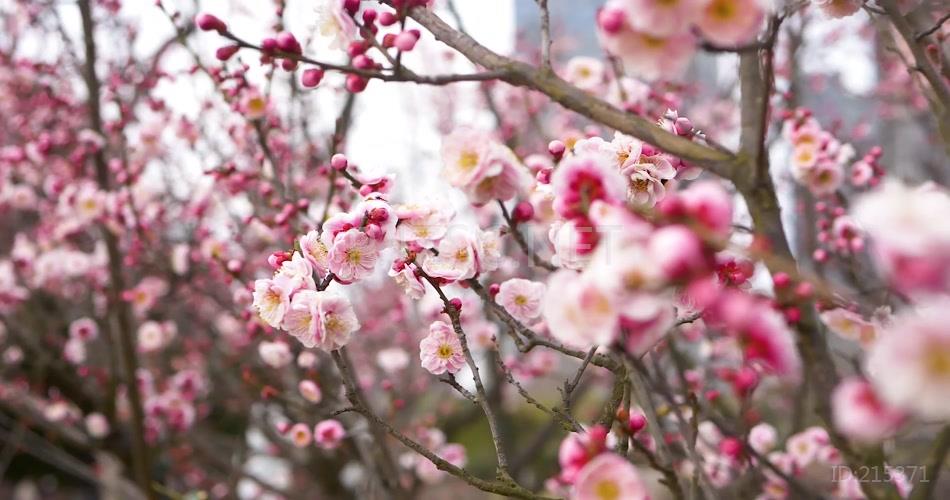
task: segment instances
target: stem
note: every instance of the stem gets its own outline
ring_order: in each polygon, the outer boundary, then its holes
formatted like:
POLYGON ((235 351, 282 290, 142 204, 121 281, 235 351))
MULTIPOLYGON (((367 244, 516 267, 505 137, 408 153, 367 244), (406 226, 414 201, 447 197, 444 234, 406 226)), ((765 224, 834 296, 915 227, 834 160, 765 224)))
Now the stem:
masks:
MULTIPOLYGON (((132 465, 135 478, 144 495, 151 500, 154 496, 149 477, 149 462, 148 451, 144 438, 144 415, 137 377, 138 364, 133 333, 133 321, 129 304, 120 297, 126 287, 123 272, 123 264, 117 236, 103 225, 102 232, 107 251, 110 284, 109 295, 110 309, 113 309, 120 349, 120 355, 125 375, 125 383, 132 415, 131 427, 132 435, 132 465)), ((79 0, 78 4, 82 22, 85 51, 85 81, 88 93, 91 129, 104 138, 100 104, 100 84, 95 71, 97 52, 95 41, 95 27, 89 0, 79 0)), ((103 150, 99 149, 94 155, 96 177, 100 189, 109 191, 109 170, 103 150)))

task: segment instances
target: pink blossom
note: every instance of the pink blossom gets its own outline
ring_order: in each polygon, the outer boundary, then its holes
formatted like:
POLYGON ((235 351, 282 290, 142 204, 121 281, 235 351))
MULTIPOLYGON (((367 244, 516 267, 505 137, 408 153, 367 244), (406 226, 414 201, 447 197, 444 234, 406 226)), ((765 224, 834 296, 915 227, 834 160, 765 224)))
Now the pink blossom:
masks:
POLYGON ((594 58, 582 56, 578 56, 570 59, 567 63, 564 69, 564 78, 569 82, 581 89, 590 92, 595 92, 602 88, 605 78, 605 71, 603 63, 599 60, 594 58))
POLYGON ((285 278, 295 290, 303 288, 314 289, 316 286, 313 277, 313 269, 308 260, 299 252, 294 251, 290 259, 283 262, 275 275, 275 279, 279 277, 285 278))
POLYGON ((613 453, 602 453, 589 462, 578 474, 570 496, 571 500, 649 500, 650 495, 637 470, 629 461, 622 457, 613 453))
POLYGON ((320 325, 325 335, 317 342, 317 347, 325 351, 330 351, 338 349, 348 343, 353 333, 360 328, 360 324, 354 311, 349 299, 345 296, 333 291, 320 292, 319 311, 320 325))
POLYGON ((300 237, 299 242, 300 249, 302 254, 320 277, 325 276, 329 269, 329 251, 327 247, 321 240, 319 231, 313 230, 300 237))
POLYGON ((425 286, 421 278, 417 273, 418 268, 414 264, 410 264, 397 259, 388 272, 388 274, 410 298, 417 300, 421 299, 425 294, 425 286))
POLYGON ((595 249, 598 236, 596 230, 592 225, 586 224, 580 218, 565 222, 557 221, 550 226, 548 236, 554 247, 555 254, 552 262, 557 266, 575 270, 581 269, 590 261, 592 253, 595 249))
POLYGON ((443 139, 442 152, 442 176, 451 185, 458 188, 468 188, 482 179, 490 168, 487 161, 493 139, 484 133, 468 128, 458 128, 443 139))
POLYGON ((86 344, 80 339, 76 337, 72 337, 65 342, 63 349, 63 358, 70 363, 76 365, 84 363, 86 361, 87 353, 86 344))
POLYGON ((312 434, 308 425, 301 423, 296 423, 288 430, 288 435, 293 445, 299 448, 303 448, 310 445, 312 441, 312 434))
POLYGON ((451 280, 464 280, 474 277, 478 270, 478 264, 477 257, 479 252, 477 239, 465 230, 452 230, 437 244, 438 255, 428 255, 422 265, 424 272, 431 276, 451 280))
POLYGON ((294 291, 293 283, 286 277, 276 277, 272 279, 256 279, 253 295, 253 306, 257 309, 260 316, 266 323, 273 327, 279 327, 290 305, 290 296, 294 291))
POLYGON ((460 340, 450 326, 440 320, 430 324, 429 334, 420 342, 420 358, 422 362, 422 367, 434 375, 440 375, 444 373, 454 374, 460 370, 466 363, 460 340))
POLYGON ((551 184, 555 194, 554 209, 561 217, 570 218, 586 214, 592 202, 600 200, 610 203, 616 203, 624 199, 625 194, 623 190, 624 183, 614 163, 599 155, 586 155, 582 156, 573 156, 561 162, 551 179, 551 184))
POLYGON ((852 208, 852 217, 871 238, 875 247, 874 257, 886 278, 899 289, 905 292, 931 293, 950 290, 950 219, 933 216, 950 212, 950 195, 940 188, 910 188, 898 181, 886 180, 880 188, 859 198, 852 208))
POLYGON ((568 484, 574 484, 579 472, 595 457, 603 452, 606 447, 607 430, 602 426, 595 426, 582 433, 573 432, 567 435, 561 443, 558 452, 558 459, 561 470, 558 479, 568 484))
POLYGON ((99 331, 97 323, 90 318, 86 317, 75 320, 71 323, 69 329, 69 333, 70 337, 85 341, 90 341, 94 340, 98 337, 99 331))
POLYGON ((667 36, 656 36, 627 27, 614 35, 601 31, 601 43, 607 51, 621 60, 626 70, 638 77, 648 81, 676 78, 682 74, 689 64, 695 51, 695 39, 688 31, 667 36))
POLYGON ((657 37, 664 37, 679 34, 688 31, 690 25, 696 20, 704 5, 706 0, 623 0, 627 11, 628 21, 634 29, 657 37))
MULTIPOLYGON (((467 461, 467 454, 464 446, 456 443, 448 443, 439 447, 435 451, 437 456, 457 467, 464 467, 467 461)), ((435 483, 445 477, 446 473, 440 470, 430 461, 423 457, 418 457, 416 461, 415 474, 423 481, 429 484, 435 483)))
POLYGON ((327 450, 332 450, 338 447, 346 436, 346 432, 342 424, 338 421, 334 419, 328 419, 317 423, 313 432, 313 438, 316 445, 321 448, 327 450))
POLYGON ((408 366, 410 360, 409 355, 404 349, 397 347, 393 347, 381 350, 377 353, 376 360, 377 365, 386 373, 390 374, 394 374, 404 369, 408 366))
POLYGON ((454 216, 454 212, 447 203, 428 203, 424 204, 411 204, 396 206, 398 221, 395 234, 398 241, 413 242, 425 248, 430 248, 447 233, 449 223, 454 216))
POLYGON ((288 333, 296 338, 306 347, 312 348, 322 341, 324 334, 319 316, 320 292, 313 290, 302 290, 295 293, 292 298, 290 307, 283 319, 282 326, 288 333))
POLYGON ((863 346, 867 347, 878 337, 879 331, 879 326, 873 322, 865 320, 862 316, 846 309, 836 308, 821 313, 821 318, 831 331, 842 337, 859 343, 863 346))
POLYGON ((884 402, 897 408, 911 412, 925 419, 945 420, 950 418, 950 400, 946 396, 950 390, 950 331, 947 327, 950 300, 946 296, 926 300, 913 309, 898 314, 870 349, 867 359, 867 370, 876 392, 884 402))
POLYGON ((731 232, 733 215, 733 203, 732 198, 718 181, 700 181, 692 184, 686 189, 678 193, 678 197, 688 215, 717 235, 724 237, 731 232))
POLYGON ((107 418, 100 413, 90 413, 84 420, 85 427, 90 436, 96 439, 101 439, 108 435, 110 431, 110 426, 107 418))
POLYGON ((501 265, 504 259, 503 248, 503 244, 499 232, 495 230, 487 231, 479 230, 477 234, 477 243, 476 248, 478 249, 477 260, 479 273, 485 273, 497 270, 501 265))
POLYGON ((756 425, 750 430, 748 440, 751 447, 757 452, 764 455, 772 451, 776 445, 777 441, 777 430, 770 424, 764 422, 756 425))
POLYGON ((893 435, 905 419, 903 412, 891 408, 881 401, 870 384, 863 379, 852 377, 841 382, 834 391, 831 400, 835 426, 841 433, 850 438, 865 442, 878 442, 893 435))
POLYGON ((274 368, 282 368, 286 366, 293 360, 293 356, 287 344, 283 342, 276 342, 264 341, 259 344, 258 351, 261 359, 268 365, 274 368))
POLYGON ((362 279, 372 274, 379 254, 379 244, 365 233, 355 228, 345 231, 337 236, 329 253, 329 268, 332 273, 341 280, 348 283, 362 279))
POLYGON ((644 295, 630 300, 624 305, 620 320, 620 326, 625 335, 624 346, 628 353, 638 356, 653 348, 660 339, 673 327, 676 317, 675 308, 670 301, 659 298, 644 295))
POLYGON ((559 293, 546 293, 542 313, 552 335, 566 344, 577 347, 606 346, 616 340, 619 317, 615 296, 602 288, 591 278, 569 271, 558 271, 550 276, 547 286, 549 290, 557 290, 559 293))
POLYGON ((523 279, 515 278, 502 283, 494 300, 514 317, 523 323, 527 323, 540 315, 542 302, 546 288, 544 284, 523 279))
POLYGON ((464 186, 464 190, 473 204, 480 205, 496 200, 508 201, 525 190, 531 180, 526 169, 511 150, 502 144, 494 142, 487 147, 482 160, 484 167, 469 185, 464 186))
POLYGON ((755 0, 710 0, 703 8, 697 24, 704 38, 716 44, 724 46, 738 46, 748 43, 754 39, 761 26, 765 13, 759 1, 755 0))

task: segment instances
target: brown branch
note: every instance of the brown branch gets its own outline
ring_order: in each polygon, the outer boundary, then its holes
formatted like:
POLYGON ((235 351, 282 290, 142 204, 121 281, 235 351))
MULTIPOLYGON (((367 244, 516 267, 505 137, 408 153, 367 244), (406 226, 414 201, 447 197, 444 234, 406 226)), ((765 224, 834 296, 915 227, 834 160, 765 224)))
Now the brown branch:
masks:
POLYGON ((938 435, 928 461, 923 467, 923 471, 932 471, 932 476, 928 477, 926 481, 922 481, 917 484, 912 491, 909 497, 910 500, 921 500, 933 498, 933 494, 937 484, 939 474, 950 452, 950 426, 945 426, 938 435))
MULTIPOLYGON (((148 450, 144 438, 144 415, 137 377, 138 366, 130 305, 120 297, 126 287, 123 272, 123 260, 120 252, 118 238, 104 225, 101 230, 107 251, 110 287, 109 292, 109 302, 114 313, 121 359, 125 376, 125 384, 131 409, 132 464, 135 478, 147 499, 154 498, 150 479, 148 450)), ((97 51, 95 41, 95 28, 90 0, 79 0, 78 4, 82 21, 85 56, 84 76, 88 95, 88 105, 92 130, 105 139, 100 107, 100 83, 96 74, 97 51)), ((109 191, 109 171, 104 151, 101 147, 93 156, 97 181, 101 190, 109 191)))

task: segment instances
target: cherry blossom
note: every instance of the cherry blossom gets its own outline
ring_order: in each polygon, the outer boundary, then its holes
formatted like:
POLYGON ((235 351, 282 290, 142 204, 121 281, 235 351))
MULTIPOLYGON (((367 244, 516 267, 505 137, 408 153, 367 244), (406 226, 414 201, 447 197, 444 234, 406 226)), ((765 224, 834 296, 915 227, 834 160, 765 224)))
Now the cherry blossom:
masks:
POLYGON ((422 367, 434 375, 440 375, 444 373, 455 374, 465 365, 465 359, 460 341, 450 325, 440 321, 436 321, 430 326, 428 335, 420 342, 420 357, 422 361, 422 367))
POLYGON ((545 284, 517 278, 508 280, 501 284, 495 300, 513 316, 520 321, 527 323, 536 318, 540 315, 542 303, 546 288, 545 284))

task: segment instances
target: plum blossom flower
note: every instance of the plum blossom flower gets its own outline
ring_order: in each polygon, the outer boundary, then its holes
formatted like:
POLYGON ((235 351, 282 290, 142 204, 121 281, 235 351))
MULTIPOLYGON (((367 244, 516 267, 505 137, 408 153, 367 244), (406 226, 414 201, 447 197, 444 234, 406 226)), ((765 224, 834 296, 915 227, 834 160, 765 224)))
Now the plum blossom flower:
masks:
POLYGON ((919 303, 917 308, 898 314, 869 350, 866 362, 867 370, 874 388, 883 401, 897 408, 911 412, 925 419, 945 420, 950 419, 950 400, 946 396, 950 390, 950 331, 947 326, 950 298, 938 297, 919 303))
POLYGON ((607 157, 600 155, 584 155, 573 156, 562 161, 551 178, 551 185, 555 193, 554 208, 559 215, 568 219, 586 214, 592 202, 600 200, 610 203, 617 203, 624 199, 624 181, 616 167, 616 153, 607 157))
POLYGON ((325 351, 330 351, 338 349, 348 343, 353 333, 361 327, 348 297, 333 291, 320 292, 319 309, 319 320, 323 333, 323 337, 317 341, 317 347, 325 351))
POLYGON ((489 167, 486 160, 489 154, 489 149, 493 141, 489 135, 473 129, 462 127, 454 130, 444 138, 441 152, 443 165, 442 174, 443 178, 451 185, 458 188, 465 188, 472 185, 482 178, 489 167))
POLYGON ((934 214, 950 213, 950 195, 942 189, 924 187, 910 188, 898 181, 886 180, 880 188, 859 198, 852 208, 852 217, 874 241, 874 257, 883 274, 897 288, 905 292, 928 293, 947 291, 950 287, 950 222, 946 218, 934 217, 934 214))
POLYGON ((160 323, 156 321, 147 321, 141 324, 137 332, 137 347, 140 352, 154 352, 162 349, 171 341, 175 334, 175 330, 169 323, 160 323))
POLYGON ((398 219, 395 235, 398 241, 407 242, 413 242, 424 248, 430 248, 447 233, 449 223, 454 216, 454 212, 447 203, 433 203, 397 205, 396 212, 398 219))
POLYGON ((110 428, 107 417, 100 413, 90 413, 84 420, 85 427, 90 436, 96 439, 101 439, 108 435, 110 428))
POLYGON ((405 369, 408 365, 410 360, 409 355, 405 350, 399 347, 390 347, 392 348, 383 349, 378 352, 376 358, 377 365, 385 372, 389 374, 393 374, 405 369))
POLYGON ((311 444, 312 440, 312 434, 309 426, 303 423, 295 423, 288 431, 288 435, 292 444, 299 448, 303 448, 311 444))
POLYGON ((440 320, 430 324, 430 332, 420 343, 420 356, 423 368, 435 375, 446 373, 454 374, 464 366, 466 362, 460 340, 450 326, 440 320))
POLYGON ((417 300, 421 299, 425 294, 425 286, 421 278, 417 273, 418 267, 403 260, 397 258, 388 272, 388 274, 410 298, 417 300))
MULTIPOLYGON (((453 443, 449 443, 441 446, 435 451, 436 455, 457 467, 464 467, 467 462, 467 453, 465 449, 461 444, 453 443)), ((437 482, 447 474, 440 470, 430 461, 424 457, 419 456, 416 460, 415 473, 422 481, 431 484, 437 482)))
POLYGON ((749 444, 755 451, 763 455, 772 451, 776 445, 777 441, 777 430, 770 424, 762 422, 750 429, 748 438, 749 444))
POLYGON ((564 78, 569 82, 581 89, 590 92, 596 92, 603 86, 605 78, 605 71, 603 63, 599 59, 583 56, 578 56, 570 59, 567 63, 564 69, 564 78))
POLYGON ((821 313, 821 318, 831 331, 843 338, 858 342, 863 346, 867 347, 878 337, 880 327, 874 322, 866 320, 858 314, 843 308, 836 308, 821 313))
POLYGON ((697 24, 704 38, 716 44, 727 46, 738 46, 748 43, 754 38, 762 24, 765 12, 758 0, 711 0, 706 3, 704 7, 700 7, 702 14, 699 18, 697 24))
POLYGON ((293 360, 293 356, 287 344, 283 342, 262 341, 258 347, 258 352, 264 362, 268 365, 274 368, 281 368, 286 366, 293 360))
POLYGON ((589 262, 595 249, 598 238, 596 230, 592 225, 583 223, 584 219, 580 218, 564 222, 559 220, 552 223, 549 229, 548 237, 554 247, 555 254, 552 260, 553 264, 569 269, 580 270, 589 262))
POLYGON ((674 324, 676 317, 675 308, 670 300, 646 295, 642 295, 624 304, 620 320, 620 325, 625 337, 624 346, 627 352, 636 355, 641 355, 653 347, 674 324))
POLYGON ((306 259, 317 273, 322 277, 329 271, 329 249, 321 240, 319 231, 313 230, 300 237, 299 244, 301 252, 306 259))
POLYGON ((316 287, 313 277, 313 269, 309 261, 299 252, 294 251, 290 260, 286 260, 282 263, 275 276, 285 277, 291 283, 294 289, 306 288, 313 289, 316 287))
POLYGON ((556 272, 550 276, 547 286, 548 290, 557 290, 559 293, 547 293, 544 300, 542 314, 552 335, 566 344, 578 347, 607 346, 616 339, 619 316, 615 296, 602 288, 592 278, 567 270, 556 272))
POLYGON ((363 232, 354 228, 337 235, 329 254, 329 268, 332 273, 341 280, 348 283, 363 279, 372 273, 378 260, 379 248, 378 243, 363 232))
POLYGON ((831 401, 835 427, 843 434, 850 438, 866 442, 878 442, 893 435, 905 419, 905 414, 890 407, 879 399, 870 383, 860 378, 852 377, 841 382, 832 395, 831 401))
POLYGON ((641 155, 635 163, 629 164, 620 171, 627 181, 627 198, 633 202, 644 206, 651 207, 666 194, 663 182, 674 178, 677 171, 663 154, 659 153, 649 157, 641 155))
POLYGON ((558 452, 558 461, 561 470, 558 479, 567 484, 574 484, 579 472, 596 456, 603 452, 606 447, 607 430, 602 426, 597 425, 582 433, 574 432, 568 434, 560 444, 558 452))
POLYGON ((546 289, 545 284, 524 279, 516 278, 505 281, 501 285, 495 299, 506 311, 521 322, 526 323, 537 318, 541 312, 541 305, 546 289))
POLYGON ((631 26, 635 29, 654 36, 661 37, 678 34, 688 30, 690 25, 696 20, 703 7, 705 0, 622 0, 627 8, 627 19, 631 26))
POLYGON ((286 313, 282 322, 283 329, 296 338, 306 347, 313 348, 321 341, 324 334, 319 316, 320 292, 313 290, 301 290, 293 295, 289 309, 286 313))
POLYGON ((353 20, 342 10, 343 2, 334 0, 320 0, 315 8, 317 15, 317 28, 320 36, 329 40, 329 49, 345 49, 348 43, 355 38, 357 32, 357 28, 353 20))
POLYGON ((695 51, 695 38, 689 31, 665 36, 658 36, 630 28, 626 28, 612 34, 601 30, 600 35, 602 45, 611 54, 619 58, 630 73, 646 81, 677 78, 685 71, 695 51))
POLYGON ((479 253, 478 240, 465 230, 454 230, 447 234, 438 244, 438 255, 429 255, 423 263, 422 268, 427 275, 450 280, 463 280, 471 278, 479 271, 478 264, 478 257, 479 253))
POLYGON ((285 276, 279 276, 272 279, 256 279, 253 295, 253 306, 258 312, 260 316, 266 323, 275 328, 279 327, 290 305, 290 296, 295 290, 292 281, 285 276))
POLYGON ((87 356, 86 344, 78 338, 74 337, 68 340, 64 345, 63 350, 63 358, 72 364, 77 365, 84 363, 87 356))
POLYGON ((478 256, 478 272, 483 273, 494 271, 498 269, 504 259, 501 237, 498 231, 493 230, 487 231, 479 230, 477 236, 478 241, 477 246, 479 250, 478 256))
POLYGON ((69 329, 69 334, 71 338, 75 338, 84 341, 90 341, 95 339, 98 337, 99 331, 98 326, 95 321, 88 317, 84 317, 76 320, 71 323, 69 329))
POLYGON ((650 495, 637 470, 628 460, 616 454, 607 452, 600 454, 584 466, 579 473, 572 489, 570 499, 577 500, 648 500, 650 495))
POLYGON ((317 383, 311 380, 301 380, 298 384, 298 390, 301 396, 307 401, 315 404, 320 402, 322 399, 322 392, 317 383))
POLYGON ((320 422, 315 425, 313 436, 315 444, 319 447, 326 450, 331 450, 338 447, 346 436, 346 432, 342 424, 338 421, 334 419, 328 419, 320 422))
POLYGON ((495 200, 507 201, 524 191, 531 181, 526 169, 514 153, 506 146, 495 141, 489 144, 482 160, 484 166, 472 180, 469 184, 462 187, 472 204, 482 205, 495 200))

